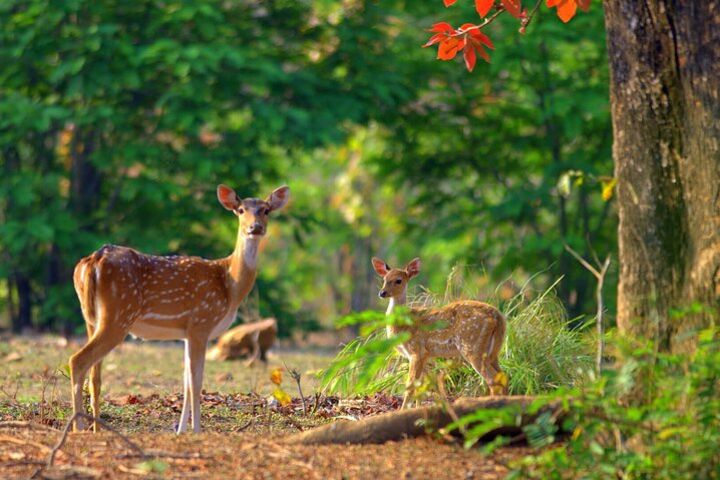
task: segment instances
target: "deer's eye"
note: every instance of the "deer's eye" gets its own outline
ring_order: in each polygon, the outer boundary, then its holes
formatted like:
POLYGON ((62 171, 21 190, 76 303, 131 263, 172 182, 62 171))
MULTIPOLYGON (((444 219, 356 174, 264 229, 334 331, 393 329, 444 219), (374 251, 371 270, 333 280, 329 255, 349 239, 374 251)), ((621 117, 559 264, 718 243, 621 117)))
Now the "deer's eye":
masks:
POLYGON ((398 279, 394 282, 399 285, 400 284, 402 283, 402 279, 398 279))
POLYGON ((237 208, 237 212, 238 214, 242 214, 244 213, 244 209, 240 208, 238 210, 237 208))
POLYGON ((265 209, 264 213, 265 215, 269 215, 270 211, 270 209, 265 209))

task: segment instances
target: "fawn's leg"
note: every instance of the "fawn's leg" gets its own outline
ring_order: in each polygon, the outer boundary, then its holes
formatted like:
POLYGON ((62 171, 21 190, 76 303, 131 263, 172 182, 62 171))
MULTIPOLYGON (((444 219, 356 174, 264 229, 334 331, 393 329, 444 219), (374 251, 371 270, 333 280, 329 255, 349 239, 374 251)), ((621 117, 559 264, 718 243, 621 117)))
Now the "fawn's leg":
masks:
POLYGON ((425 364, 425 358, 418 355, 411 355, 409 358, 409 372, 402 404, 401 409, 405 408, 411 392, 414 396, 415 384, 422 376, 425 364))
POLYGON ((497 372, 492 364, 486 360, 487 356, 485 352, 463 352, 463 358, 472 366, 474 370, 484 378, 492 396, 493 393, 494 377, 497 372))
MULTIPOLYGON (((69 362, 72 392, 73 414, 83 411, 83 384, 88 370, 96 364, 116 346, 123 341, 127 333, 126 329, 109 326, 98 319, 98 326, 95 331, 93 336, 79 351, 72 355, 69 362)), ((84 422, 82 418, 75 419, 74 431, 80 431, 84 429, 84 422)))

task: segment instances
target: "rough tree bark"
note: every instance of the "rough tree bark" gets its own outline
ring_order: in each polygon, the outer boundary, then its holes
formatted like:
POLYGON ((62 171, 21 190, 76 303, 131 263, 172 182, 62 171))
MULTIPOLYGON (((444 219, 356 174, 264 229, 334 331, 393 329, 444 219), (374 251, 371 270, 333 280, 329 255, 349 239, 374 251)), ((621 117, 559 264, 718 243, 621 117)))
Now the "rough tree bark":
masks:
POLYGON ((711 0, 605 0, 605 17, 611 77, 610 95, 614 136, 613 152, 619 212, 619 251, 620 271, 617 320, 620 331, 655 340, 661 350, 681 351, 692 347, 694 340, 690 330, 710 323, 711 317, 717 316, 720 294, 720 2, 711 0), (672 310, 686 312, 701 305, 703 312, 673 316, 672 310))

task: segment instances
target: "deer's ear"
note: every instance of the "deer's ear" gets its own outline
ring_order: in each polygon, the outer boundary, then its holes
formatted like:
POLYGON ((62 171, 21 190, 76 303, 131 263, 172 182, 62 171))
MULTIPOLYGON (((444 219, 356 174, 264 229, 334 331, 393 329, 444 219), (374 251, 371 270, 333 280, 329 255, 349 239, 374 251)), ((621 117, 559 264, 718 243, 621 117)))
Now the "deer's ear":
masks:
POLYGON ((271 210, 277 210, 284 207, 289 199, 289 186, 281 186, 273 191, 267 199, 266 201, 270 206, 271 210))
POLYGON ((405 269, 408 275, 408 279, 415 277, 419 273, 420 269, 421 261, 420 263, 420 258, 416 258, 414 259, 408 263, 405 269))
POLYGON ((223 207, 230 211, 234 211, 238 208, 240 204, 240 200, 239 198, 233 189, 223 184, 219 184, 217 188, 217 196, 219 201, 223 207))
POLYGON ((385 262, 377 257, 373 257, 371 261, 374 269, 379 276, 383 277, 387 274, 390 269, 389 265, 385 262))

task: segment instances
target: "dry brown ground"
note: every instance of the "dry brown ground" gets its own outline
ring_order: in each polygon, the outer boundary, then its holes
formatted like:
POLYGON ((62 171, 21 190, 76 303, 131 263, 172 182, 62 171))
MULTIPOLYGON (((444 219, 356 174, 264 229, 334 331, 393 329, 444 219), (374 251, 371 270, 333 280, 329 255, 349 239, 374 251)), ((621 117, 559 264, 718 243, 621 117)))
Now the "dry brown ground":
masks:
POLYGON ((44 467, 69 415, 69 381, 60 373, 69 355, 77 345, 66 345, 56 337, 8 338, 0 342, 0 358, 5 366, 0 377, 0 478, 27 478, 37 471, 36 478, 210 478, 287 479, 291 478, 350 479, 444 479, 492 479, 505 477, 506 463, 527 454, 526 448, 504 448, 487 457, 477 450, 465 450, 459 445, 426 438, 414 439, 377 445, 300 446, 285 443, 290 434, 326 423, 377 414, 397 408, 399 398, 380 396, 359 400, 348 400, 313 396, 318 387, 311 372, 326 365, 330 358, 329 353, 310 349, 299 351, 280 350, 270 355, 270 366, 248 369, 239 362, 209 363, 202 417, 204 433, 176 436, 172 432, 181 407, 181 347, 165 344, 125 344, 107 358, 101 418, 140 447, 149 457, 132 456, 132 450, 113 432, 69 434, 51 468, 44 467), (291 405, 279 408, 268 407, 267 396, 274 386, 269 379, 269 370, 284 363, 303 372, 303 386, 311 412, 304 415, 293 381, 286 374, 281 386, 295 397, 291 405))
MULTIPOLYGON (((225 434, 211 433, 176 436, 172 434, 134 434, 131 439, 147 452, 159 452, 163 455, 151 461, 128 455, 133 452, 116 436, 110 432, 94 433, 70 434, 52 468, 43 468, 36 478, 186 478, 294 479, 299 478, 338 479, 492 479, 501 478, 508 472, 503 464, 526 453, 524 448, 508 448, 497 451, 491 456, 483 456, 479 452, 425 438, 414 439, 377 445, 291 446, 284 443, 284 435, 259 435, 252 433, 225 434)), ((39 431, 23 429, 3 429, 0 433, 0 478, 27 478, 46 462, 51 448, 61 435, 59 431, 39 431), (24 443, 20 444, 4 442, 6 436, 24 443)))

